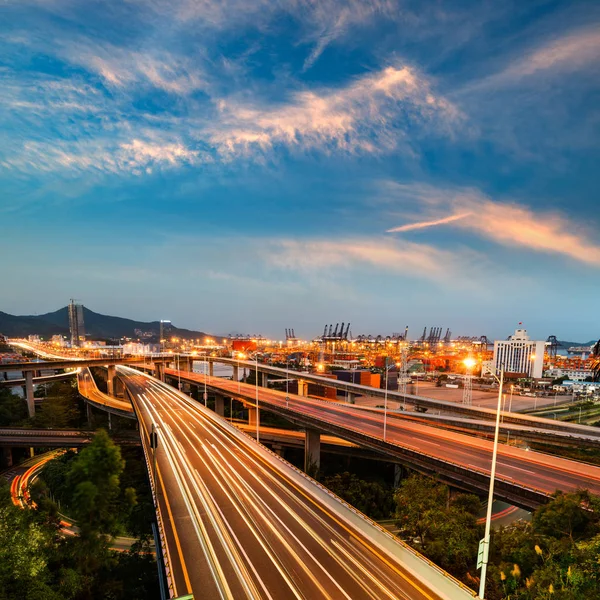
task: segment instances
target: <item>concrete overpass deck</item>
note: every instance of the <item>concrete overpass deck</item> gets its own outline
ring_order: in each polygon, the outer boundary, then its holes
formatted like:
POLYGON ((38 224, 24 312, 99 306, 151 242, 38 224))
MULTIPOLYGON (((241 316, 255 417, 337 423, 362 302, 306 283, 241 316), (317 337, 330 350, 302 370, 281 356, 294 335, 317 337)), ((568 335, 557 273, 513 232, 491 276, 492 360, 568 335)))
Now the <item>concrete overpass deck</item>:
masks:
MULTIPOLYGON (((310 398, 289 395, 288 401, 285 393, 258 387, 259 407, 280 414, 298 425, 338 436, 366 448, 391 456, 410 467, 432 474, 436 473, 453 485, 480 492, 488 491, 492 442, 406 420, 399 415, 386 419, 386 434, 384 438, 384 417, 380 411, 363 411, 348 405, 315 400, 310 398)), ((569 491, 583 487, 600 495, 600 467, 500 444, 496 484, 497 496, 511 503, 527 508, 533 508, 547 501, 548 496, 558 489, 569 491)), ((257 391, 255 386, 192 373, 167 370, 167 376, 181 376, 182 381, 196 383, 216 393, 236 398, 254 408, 257 391)))

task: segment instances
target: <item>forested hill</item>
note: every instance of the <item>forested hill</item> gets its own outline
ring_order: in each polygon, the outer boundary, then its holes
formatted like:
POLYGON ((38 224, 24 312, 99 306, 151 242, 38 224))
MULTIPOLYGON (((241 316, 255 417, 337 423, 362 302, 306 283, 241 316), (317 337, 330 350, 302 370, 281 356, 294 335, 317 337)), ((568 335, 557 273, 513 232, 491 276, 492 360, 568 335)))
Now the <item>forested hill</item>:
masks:
MULTIPOLYGON (((66 306, 56 311, 40 315, 17 316, 6 313, 0 311, 0 333, 10 337, 21 337, 36 334, 46 338, 58 334, 69 335, 68 308, 66 306)), ((86 334, 93 339, 118 339, 122 337, 138 338, 135 329, 153 333, 152 341, 158 341, 160 326, 159 321, 143 322, 125 318, 100 314, 84 307, 84 321, 86 334)), ((169 335, 185 339, 200 338, 208 335, 204 332, 178 328, 173 326, 169 335)))

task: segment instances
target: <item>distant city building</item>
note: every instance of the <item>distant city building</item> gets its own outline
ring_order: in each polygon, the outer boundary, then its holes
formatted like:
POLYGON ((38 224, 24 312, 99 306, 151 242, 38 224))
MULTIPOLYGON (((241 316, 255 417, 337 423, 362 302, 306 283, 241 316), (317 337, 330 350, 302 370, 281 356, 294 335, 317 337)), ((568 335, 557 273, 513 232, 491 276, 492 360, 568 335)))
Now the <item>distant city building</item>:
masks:
POLYGON ((153 344, 133 343, 134 342, 125 344, 122 348, 123 354, 130 355, 146 355, 160 353, 161 349, 160 344, 153 344))
POLYGON ((169 340, 171 336, 172 329, 172 325, 171 321, 167 320, 160 320, 160 333, 159 342, 162 343, 169 340))
POLYGON ((69 324, 71 340, 71 347, 80 347, 85 340, 85 334, 83 306, 82 304, 76 304, 72 299, 68 307, 69 324))
POLYGON ((585 379, 592 376, 592 371, 588 369, 570 369, 554 368, 546 371, 546 376, 555 379, 563 377, 567 377, 570 381, 585 381, 585 379))
POLYGON ((546 341, 531 341, 525 329, 516 329, 514 334, 507 339, 509 340, 494 341, 494 347, 493 364, 497 373, 502 367, 506 374, 519 375, 524 377, 541 378, 543 373, 544 356, 546 341))
POLYGON ((34 343, 40 343, 41 341, 40 336, 36 334, 34 335, 29 335, 28 337, 28 341, 34 343))
POLYGON ((51 341, 54 345, 61 346, 65 346, 65 338, 61 335, 53 335, 51 339, 51 341))

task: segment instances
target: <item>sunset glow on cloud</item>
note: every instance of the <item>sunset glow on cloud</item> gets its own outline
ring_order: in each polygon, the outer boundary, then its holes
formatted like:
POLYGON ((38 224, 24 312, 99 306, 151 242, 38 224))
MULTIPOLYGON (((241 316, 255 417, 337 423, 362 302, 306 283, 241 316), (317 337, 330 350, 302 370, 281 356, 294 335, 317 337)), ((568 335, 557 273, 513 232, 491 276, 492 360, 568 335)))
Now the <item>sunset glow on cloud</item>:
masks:
POLYGON ((472 4, 402 3, 391 0, 257 1, 133 0, 121 3, 31 0, 7 0, 0 9, 0 185, 1 252, 10 257, 2 276, 23 285, 6 287, 0 311, 32 314, 57 308, 74 296, 102 312, 123 313, 122 308, 144 297, 141 319, 169 318, 196 329, 272 331, 293 325, 310 337, 311 326, 342 312, 372 331, 389 329, 399 319, 420 327, 439 314, 452 316, 456 332, 505 336, 514 319, 529 318, 530 329, 548 336, 557 305, 573 316, 562 335, 588 339, 588 329, 600 328, 597 300, 600 293, 600 222, 598 214, 600 115, 600 10, 586 2, 560 2, 542 7, 517 2, 472 4), (508 289, 531 311, 519 315, 508 289))

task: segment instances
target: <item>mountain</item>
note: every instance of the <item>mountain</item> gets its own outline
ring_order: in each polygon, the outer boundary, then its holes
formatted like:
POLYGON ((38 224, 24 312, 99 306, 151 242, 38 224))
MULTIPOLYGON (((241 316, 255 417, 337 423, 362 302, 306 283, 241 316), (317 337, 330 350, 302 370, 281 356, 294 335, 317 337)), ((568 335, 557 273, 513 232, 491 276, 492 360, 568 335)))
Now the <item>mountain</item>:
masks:
MULTIPOLYGON (((68 307, 63 307, 57 311, 37 316, 17 316, 0 311, 0 333, 10 337, 23 337, 36 334, 46 338, 56 335, 69 335, 68 307)), ((148 341, 158 341, 160 329, 160 321, 142 322, 130 319, 100 314, 84 307, 84 323, 86 334, 92 339, 118 339, 122 337, 137 338, 136 329, 146 332, 152 332, 152 338, 144 337, 148 341)), ((172 326, 169 332, 169 336, 190 339, 202 338, 208 334, 203 332, 179 328, 172 326)))
POLYGON ((590 341, 581 343, 579 342, 574 342, 558 340, 559 347, 560 346, 564 348, 567 349, 571 347, 584 347, 593 346, 598 340, 597 338, 590 341))

